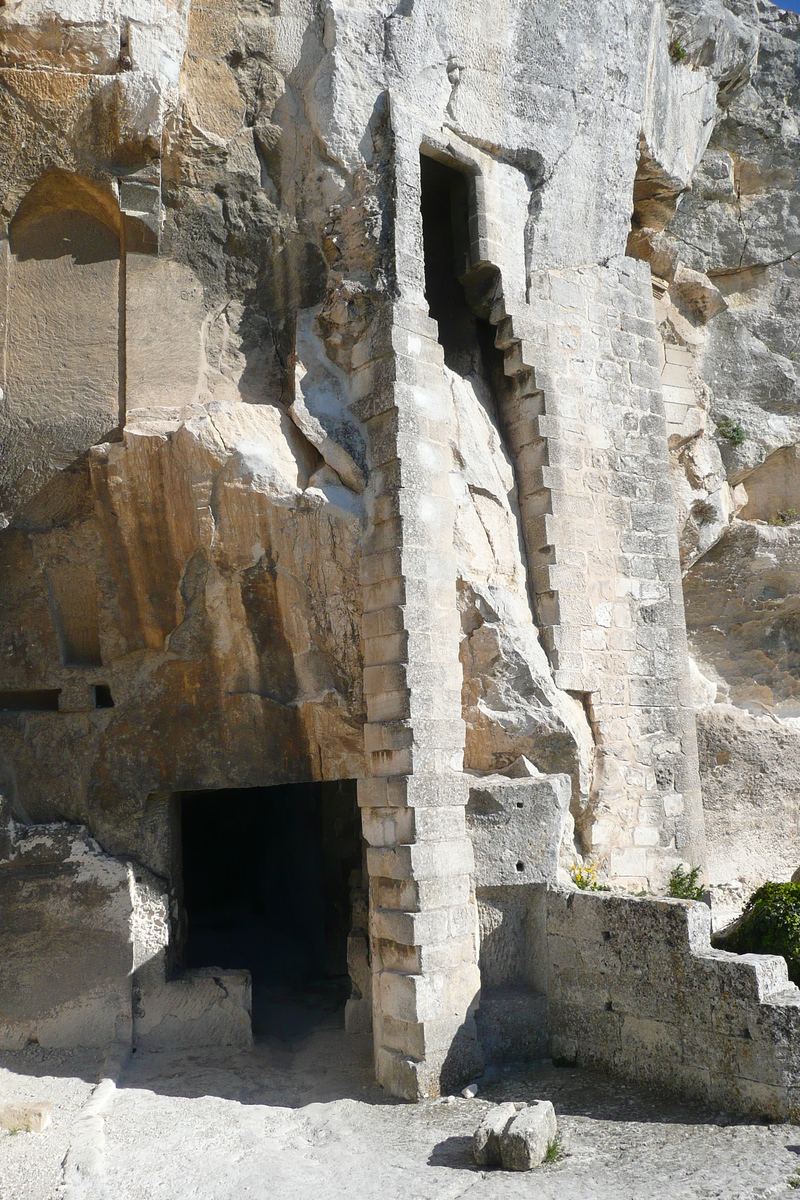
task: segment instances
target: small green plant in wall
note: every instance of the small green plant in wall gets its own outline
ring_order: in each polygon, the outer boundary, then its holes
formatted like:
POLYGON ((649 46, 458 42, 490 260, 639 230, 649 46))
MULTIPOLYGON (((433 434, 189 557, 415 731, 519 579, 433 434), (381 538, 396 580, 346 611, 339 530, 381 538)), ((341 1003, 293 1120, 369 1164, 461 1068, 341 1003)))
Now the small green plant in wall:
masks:
POLYGON ((769 520, 770 525, 781 526, 791 524, 796 521, 798 516, 796 508, 792 507, 773 514, 769 520))
POLYGON ((717 422, 717 427, 720 435, 730 442, 734 446, 739 446, 743 444, 745 440, 745 432, 741 424, 726 417, 721 417, 717 422))
POLYGON ((608 891, 611 889, 606 885, 598 882, 596 868, 592 863, 584 865, 574 864, 570 870, 573 881, 579 890, 604 891, 608 891))
POLYGON ((698 883, 701 868, 695 867, 687 869, 679 863, 672 872, 669 879, 668 892, 669 897, 698 901, 703 899, 703 888, 698 883))
POLYGON ((670 57, 674 63, 679 63, 684 61, 687 56, 687 51, 678 37, 670 42, 669 49, 670 57))

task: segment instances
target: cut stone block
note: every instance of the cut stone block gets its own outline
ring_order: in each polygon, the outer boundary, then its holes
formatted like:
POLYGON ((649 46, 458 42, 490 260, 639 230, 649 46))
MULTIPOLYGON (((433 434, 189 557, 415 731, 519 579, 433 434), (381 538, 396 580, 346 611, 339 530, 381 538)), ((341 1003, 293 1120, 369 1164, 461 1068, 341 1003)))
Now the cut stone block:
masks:
POLYGON ((557 1131, 556 1117, 553 1105, 550 1101, 537 1101, 522 1110, 506 1128, 500 1138, 502 1165, 505 1170, 526 1171, 538 1165, 545 1159, 548 1148, 555 1138, 557 1131))
POLYGON ((475 781, 471 787, 466 812, 467 827, 474 847, 476 884, 480 887, 542 883, 556 885, 558 877, 558 858, 569 807, 571 784, 567 775, 539 776, 535 778, 510 779, 503 776, 488 776, 475 781))
POLYGON ((480 1166, 500 1165, 502 1160, 501 1139, 506 1129, 516 1117, 517 1109, 514 1103, 508 1102, 494 1107, 486 1114, 473 1135, 473 1152, 476 1163, 480 1166))
POLYGON ((0 1105, 0 1128, 13 1131, 41 1132, 52 1123, 53 1102, 48 1101, 33 1103, 12 1103, 0 1105))

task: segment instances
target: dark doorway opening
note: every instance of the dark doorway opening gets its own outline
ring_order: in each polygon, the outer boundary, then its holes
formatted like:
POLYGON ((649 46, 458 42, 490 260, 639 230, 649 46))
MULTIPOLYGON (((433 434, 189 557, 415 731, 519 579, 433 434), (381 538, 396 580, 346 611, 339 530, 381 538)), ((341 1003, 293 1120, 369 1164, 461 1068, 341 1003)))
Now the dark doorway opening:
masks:
POLYGON ((347 960, 347 939, 351 924, 351 892, 361 884, 362 850, 355 780, 245 789, 226 789, 181 795, 182 875, 186 930, 183 960, 185 967, 248 968, 253 979, 253 1030, 256 1034, 295 1037, 342 1009, 350 993, 347 960))
POLYGON ((476 263, 472 259, 470 221, 476 217, 473 179, 463 172, 424 153, 420 155, 421 177, 421 203, 426 289, 430 315, 438 324, 438 339, 444 350, 445 363, 451 370, 464 377, 475 375, 485 379, 497 395, 505 385, 502 352, 495 347, 495 330, 488 317, 500 283, 499 271, 493 265, 476 263))

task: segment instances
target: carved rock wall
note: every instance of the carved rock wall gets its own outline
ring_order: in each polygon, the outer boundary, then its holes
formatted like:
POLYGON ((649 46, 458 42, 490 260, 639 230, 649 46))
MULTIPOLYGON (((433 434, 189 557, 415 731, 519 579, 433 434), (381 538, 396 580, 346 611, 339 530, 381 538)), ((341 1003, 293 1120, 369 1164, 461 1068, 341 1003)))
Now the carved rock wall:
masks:
MULTIPOLYGON (((800 105, 797 80, 798 18, 765 3, 728 5, 728 20, 740 22, 750 8, 758 8, 757 53, 747 74, 734 79, 721 91, 719 116, 689 190, 674 196, 678 209, 664 229, 644 214, 632 237, 657 274, 657 316, 664 346, 662 374, 673 460, 690 645, 698 666, 695 694, 711 885, 723 911, 735 911, 753 888, 768 878, 790 878, 800 857, 795 777, 799 751, 795 726, 792 615, 797 603, 794 541, 798 508, 795 464, 800 394, 796 361, 800 312, 796 258, 800 247, 797 189, 800 105)), ((670 5, 676 37, 683 39, 689 65, 706 59, 705 25, 710 14, 670 5)))
MULTIPOLYGON (((17 822, 84 822, 108 853, 129 856, 175 885, 164 824, 171 792, 357 777, 370 885, 370 962, 378 1076, 398 1095, 433 1095, 481 1062, 474 1015, 480 998, 478 905, 465 809, 473 776, 542 772, 571 780, 570 818, 548 821, 539 878, 588 853, 624 887, 660 886, 674 862, 704 857, 669 446, 692 570, 745 502, 738 483, 764 456, 713 438, 712 416, 732 406, 730 359, 740 357, 758 447, 793 445, 793 377, 785 347, 760 350, 770 299, 733 318, 751 266, 674 254, 687 222, 708 223, 709 192, 692 217, 692 175, 722 189, 727 225, 742 202, 717 169, 745 127, 792 144, 790 97, 779 129, 763 113, 784 80, 795 24, 760 13, 766 56, 756 68, 759 14, 750 0, 689 11, 679 3, 420 0, 413 4, 230 0, 138 4, 21 0, 0 12, 0 171, 2 175, 0 473, 0 792, 17 822), (462 178, 449 269, 469 311, 471 370, 451 356, 445 319, 433 321, 421 153, 462 178), (626 257, 626 248, 663 277, 654 311, 647 267, 626 257), (689 61, 671 61, 674 37, 685 39, 689 61)), ((792 170, 781 157, 753 219, 765 238, 786 242, 793 228, 792 170)))

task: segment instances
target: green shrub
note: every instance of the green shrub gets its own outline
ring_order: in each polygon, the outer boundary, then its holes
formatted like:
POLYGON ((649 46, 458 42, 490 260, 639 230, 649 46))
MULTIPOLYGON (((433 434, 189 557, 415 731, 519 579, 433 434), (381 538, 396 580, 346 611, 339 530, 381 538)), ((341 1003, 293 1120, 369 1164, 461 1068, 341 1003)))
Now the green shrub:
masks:
POLYGON ((743 444, 745 440, 745 432, 740 423, 725 417, 721 417, 716 422, 719 433, 725 438, 734 446, 739 446, 743 444))
POLYGON ((697 884, 701 869, 697 866, 686 871, 682 865, 678 865, 672 872, 669 880, 668 893, 669 897, 693 900, 703 900, 703 887, 697 884))
POLYGON ((670 56, 673 62, 681 62, 685 60, 687 56, 687 51, 680 41, 680 40, 676 38, 670 43, 669 48, 670 56))
POLYGON ((770 525, 781 526, 791 524, 797 519, 797 512, 796 508, 792 507, 773 514, 769 521, 770 525))
POLYGON ((800 985, 800 883, 789 882, 783 883, 767 882, 753 893, 739 919, 713 938, 715 947, 740 953, 761 953, 782 955, 786 960, 790 979, 800 985))

